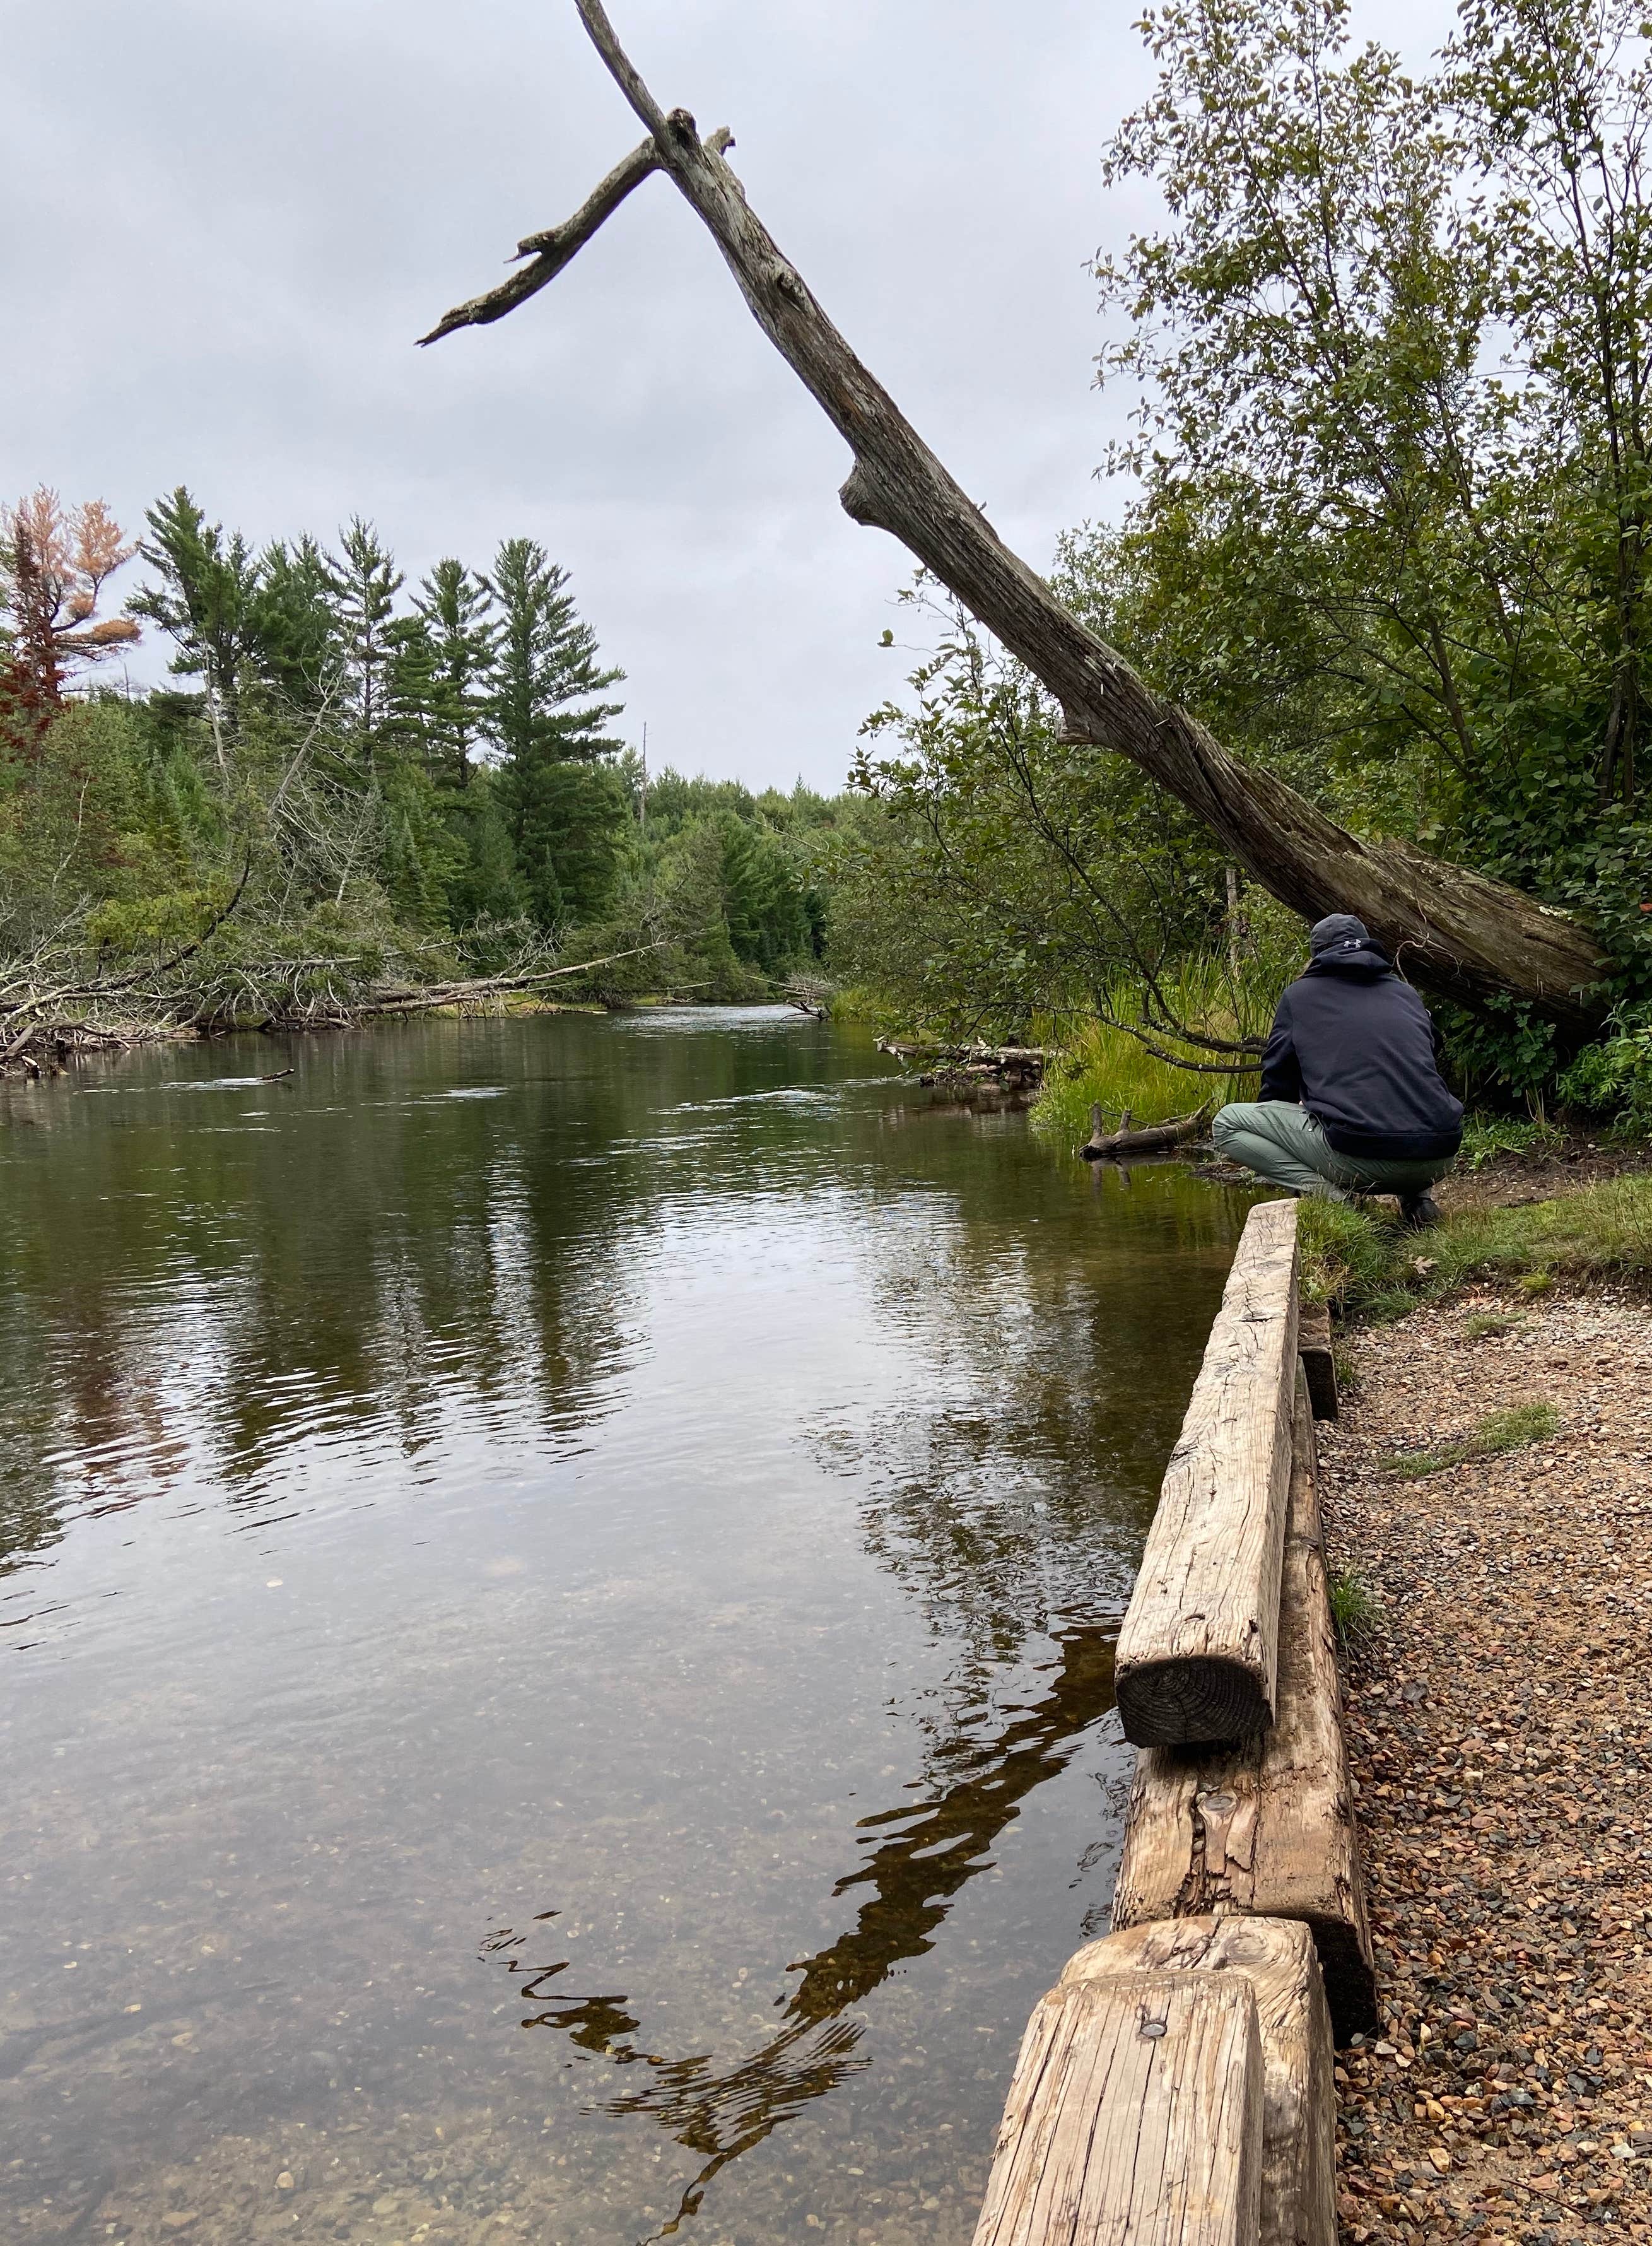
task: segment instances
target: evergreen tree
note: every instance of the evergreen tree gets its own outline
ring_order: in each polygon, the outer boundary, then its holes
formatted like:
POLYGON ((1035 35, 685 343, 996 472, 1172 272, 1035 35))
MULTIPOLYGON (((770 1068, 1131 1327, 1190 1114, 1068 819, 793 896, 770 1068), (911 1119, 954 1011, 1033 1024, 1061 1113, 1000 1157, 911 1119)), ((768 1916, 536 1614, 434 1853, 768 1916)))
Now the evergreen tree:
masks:
POLYGON ((210 522, 186 486, 146 511, 148 535, 139 543, 139 555, 154 574, 154 582, 140 589, 127 604, 130 615, 157 623, 178 649, 169 666, 175 675, 201 678, 221 763, 223 759, 225 737, 237 725, 243 672, 258 638, 259 564, 241 533, 226 534, 221 524, 210 522))
POLYGON ((306 533, 289 547, 284 541, 271 542, 259 556, 255 608, 254 653, 261 678, 282 703, 295 711, 314 710, 337 679, 341 658, 333 568, 318 541, 306 533))
POLYGON ((486 581, 472 574, 459 560, 450 557, 439 561, 422 582, 412 604, 424 636, 416 654, 425 697, 426 736, 432 758, 457 786, 465 786, 470 779, 472 751, 481 737, 491 693, 499 627, 493 616, 493 596, 486 581))
POLYGON ((536 541, 523 537, 502 543, 488 585, 499 610, 499 634, 487 708, 488 738, 506 767, 501 776, 520 875, 531 913, 547 929, 599 916, 612 900, 629 841, 630 816, 623 784, 607 762, 622 745, 600 730, 624 705, 598 698, 624 674, 602 667, 595 633, 579 616, 565 575, 536 541))
POLYGON ((332 571, 333 593, 344 666, 346 705, 366 764, 373 764, 377 737, 389 715, 388 671, 394 649, 393 623, 395 597, 405 581, 371 523, 357 516, 341 532, 341 555, 332 571))

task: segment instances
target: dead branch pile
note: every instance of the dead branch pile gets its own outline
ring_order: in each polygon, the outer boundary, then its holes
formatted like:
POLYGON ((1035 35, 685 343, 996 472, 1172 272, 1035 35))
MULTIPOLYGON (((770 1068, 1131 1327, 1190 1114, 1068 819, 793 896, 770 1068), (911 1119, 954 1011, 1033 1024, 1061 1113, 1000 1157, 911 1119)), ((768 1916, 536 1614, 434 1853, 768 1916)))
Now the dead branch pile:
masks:
POLYGON ((917 1064, 919 1084, 955 1087, 991 1086, 1006 1091, 1034 1090, 1041 1084, 1046 1062, 1055 1057, 1043 1049, 1016 1045, 989 1046, 982 1042, 963 1045, 929 1042, 912 1042, 878 1038, 877 1049, 895 1058, 917 1064))
POLYGON ((549 986, 661 948, 657 941, 568 965, 545 963, 542 950, 525 955, 500 973, 459 979, 386 981, 363 956, 243 957, 213 950, 208 941, 230 919, 245 884, 245 874, 235 895, 194 941, 139 964, 105 964, 84 941, 82 911, 55 928, 24 956, 0 963, 0 1071, 36 1076, 58 1071, 77 1054, 113 1051, 182 1034, 208 1034, 234 1028, 294 1031, 346 1027, 366 1019, 451 1009, 478 1010, 514 994, 540 994, 549 986))

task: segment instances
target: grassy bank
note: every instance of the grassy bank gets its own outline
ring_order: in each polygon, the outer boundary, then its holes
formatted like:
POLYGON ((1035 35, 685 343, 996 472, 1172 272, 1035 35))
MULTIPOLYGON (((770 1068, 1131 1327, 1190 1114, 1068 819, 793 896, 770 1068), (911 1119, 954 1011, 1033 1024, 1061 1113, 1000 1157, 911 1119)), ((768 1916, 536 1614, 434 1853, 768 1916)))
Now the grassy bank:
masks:
POLYGON ((1502 1279, 1535 1296, 1562 1278, 1630 1276, 1652 1281, 1652 1175, 1612 1178, 1548 1200, 1515 1207, 1473 1208, 1450 1215, 1440 1224, 1419 1234, 1401 1233, 1391 1218, 1369 1214, 1353 1206, 1306 1199, 1300 1206, 1304 1291, 1344 1312, 1381 1320, 1403 1316, 1418 1303, 1445 1295, 1471 1279, 1502 1279))
MULTIPOLYGON (((1064 1058, 1051 1070, 1032 1113, 1034 1126, 1059 1136, 1088 1135, 1092 1104, 1099 1105, 1110 1123, 1128 1108, 1137 1123, 1153 1123, 1188 1113, 1211 1099, 1218 1105, 1255 1096, 1258 1072, 1210 1065, 1219 1058, 1167 1035, 1153 1034, 1153 1043, 1197 1066, 1176 1065, 1129 1032, 1094 1019, 1040 1024, 1037 1042, 1060 1046, 1064 1058)), ((1214 1038, 1234 1038, 1266 1032, 1276 998, 1280 978, 1273 963, 1249 964, 1236 983, 1224 959, 1208 956, 1186 959, 1165 974, 1160 984, 1164 1002, 1175 1018, 1214 1038)), ((1144 1020, 1143 989, 1134 979, 1120 978, 1107 994, 1107 1003, 1119 1020, 1144 1020)))

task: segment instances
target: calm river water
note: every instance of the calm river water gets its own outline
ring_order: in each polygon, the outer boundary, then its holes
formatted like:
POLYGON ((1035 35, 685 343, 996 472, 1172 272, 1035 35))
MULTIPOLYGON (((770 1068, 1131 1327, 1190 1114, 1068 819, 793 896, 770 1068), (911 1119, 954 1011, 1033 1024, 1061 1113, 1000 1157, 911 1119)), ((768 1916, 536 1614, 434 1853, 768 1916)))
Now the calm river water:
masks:
POLYGON ((1127 1759, 1112 1710, 1110 1648, 1246 1202, 1166 1168, 1095 1177, 1023 1121, 936 1111, 858 1032, 761 1010, 437 1023, 283 1048, 258 1039, 148 1052, 104 1075, 0 1092, 0 2237, 255 2246, 261 2242, 752 2242, 821 2232, 859 2246, 956 2246, 969 2238, 1013 2054, 1030 2004, 1108 1908, 1127 1759))

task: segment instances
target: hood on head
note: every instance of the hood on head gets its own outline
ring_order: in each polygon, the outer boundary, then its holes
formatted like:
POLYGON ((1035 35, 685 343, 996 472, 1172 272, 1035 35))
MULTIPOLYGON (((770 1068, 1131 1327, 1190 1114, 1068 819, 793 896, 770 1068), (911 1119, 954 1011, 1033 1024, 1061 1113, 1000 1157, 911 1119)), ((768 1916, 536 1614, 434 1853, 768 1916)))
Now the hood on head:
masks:
POLYGON ((1311 957, 1305 971, 1309 975, 1329 974, 1368 980, 1391 971, 1392 963, 1387 952, 1370 936, 1363 922, 1350 914, 1327 915, 1311 928, 1309 936, 1311 957))

